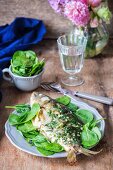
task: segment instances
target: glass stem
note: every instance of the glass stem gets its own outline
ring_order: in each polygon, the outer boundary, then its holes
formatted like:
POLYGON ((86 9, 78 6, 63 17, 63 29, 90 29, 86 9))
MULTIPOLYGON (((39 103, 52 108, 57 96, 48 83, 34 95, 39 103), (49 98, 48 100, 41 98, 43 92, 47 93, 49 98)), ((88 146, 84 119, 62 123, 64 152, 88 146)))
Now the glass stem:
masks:
POLYGON ((69 77, 70 80, 76 79, 77 76, 74 74, 70 74, 69 77))

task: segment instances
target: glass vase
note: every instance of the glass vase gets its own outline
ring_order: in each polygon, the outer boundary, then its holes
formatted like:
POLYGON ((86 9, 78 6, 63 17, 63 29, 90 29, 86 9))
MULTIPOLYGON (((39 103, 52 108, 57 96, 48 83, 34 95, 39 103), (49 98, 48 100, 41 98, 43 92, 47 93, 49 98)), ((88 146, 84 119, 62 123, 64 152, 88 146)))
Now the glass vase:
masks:
POLYGON ((80 35, 84 33, 85 32, 87 33, 88 37, 88 38, 85 54, 85 58, 88 58, 93 57, 101 53, 105 47, 108 43, 109 37, 109 33, 108 33, 106 25, 103 23, 101 24, 99 24, 99 26, 95 28, 88 27, 83 29, 82 28, 78 28, 74 26, 70 33, 75 32, 73 33, 78 33, 80 35))

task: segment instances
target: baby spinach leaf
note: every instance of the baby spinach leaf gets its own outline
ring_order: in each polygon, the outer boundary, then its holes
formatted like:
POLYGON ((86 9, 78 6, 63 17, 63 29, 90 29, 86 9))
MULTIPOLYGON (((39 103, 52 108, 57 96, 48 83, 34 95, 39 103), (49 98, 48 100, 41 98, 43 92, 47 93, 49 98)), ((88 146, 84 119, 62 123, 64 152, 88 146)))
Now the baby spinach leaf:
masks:
POLYGON ((39 133, 37 130, 33 130, 31 131, 26 133, 24 132, 22 133, 24 137, 30 139, 30 140, 36 137, 39 133))
POLYGON ((25 123, 31 120, 35 117, 36 113, 37 115, 40 110, 40 105, 35 103, 34 103, 30 111, 28 112, 22 112, 20 115, 12 114, 9 116, 9 123, 12 125, 17 125, 25 123))
POLYGON ((49 156, 55 154, 55 152, 43 149, 39 147, 37 147, 37 149, 41 154, 45 156, 49 156))
POLYGON ((33 125, 31 121, 27 122, 23 124, 18 125, 17 128, 19 131, 26 133, 37 129, 33 126, 33 125))
POLYGON ((93 115, 90 111, 83 109, 79 109, 75 112, 77 113, 75 113, 79 120, 80 120, 85 124, 92 121, 93 119, 93 115))
POLYGON ((71 110, 71 111, 75 113, 77 111, 78 107, 79 106, 74 105, 76 104, 70 103, 66 106, 71 110))
POLYGON ((71 99, 67 96, 62 96, 58 98, 56 98, 56 100, 57 102, 62 104, 67 105, 70 103, 71 99))
POLYGON ((40 73, 42 69, 43 66, 44 68, 44 61, 39 61, 41 62, 36 63, 33 67, 30 73, 29 72, 30 77, 32 75, 36 75, 40 73))
POLYGON ((42 143, 47 141, 47 140, 44 136, 39 133, 36 137, 31 139, 33 141, 31 142, 35 142, 42 143))
POLYGON ((17 125, 23 123, 26 118, 27 118, 28 112, 22 112, 20 115, 12 114, 8 117, 10 118, 8 119, 10 124, 13 125, 17 125))
POLYGON ((36 130, 31 130, 33 131, 23 132, 21 131, 23 135, 30 144, 35 145, 35 143, 36 143, 40 144, 44 142, 48 142, 46 138, 36 130))
POLYGON ((16 109, 16 111, 20 114, 21 113, 30 111, 31 109, 30 105, 26 104, 17 104, 19 105, 11 106, 7 106, 4 108, 15 109, 16 109))
POLYGON ((93 127, 92 130, 94 132, 97 134, 99 140, 100 140, 102 136, 100 131, 98 127, 93 127))
POLYGON ((8 118, 10 125, 17 125, 19 121, 20 120, 18 115, 14 114, 9 115, 9 118, 8 118))
POLYGON ((35 145, 34 144, 32 141, 32 139, 36 137, 39 133, 37 130, 32 130, 34 131, 26 132, 27 133, 23 132, 22 133, 27 142, 31 144, 31 145, 35 145))
POLYGON ((106 118, 100 118, 102 119, 94 120, 92 121, 90 125, 91 128, 95 127, 99 122, 105 119, 106 118))
POLYGON ((36 115, 37 114, 39 113, 40 109, 40 105, 36 103, 34 103, 31 109, 31 110, 27 116, 27 117, 24 121, 23 123, 28 122, 28 121, 33 119, 36 115))
POLYGON ((17 51, 15 52, 11 61, 11 69, 13 73, 20 76, 25 76, 23 77, 27 76, 27 77, 39 74, 43 69, 45 63, 44 60, 40 61, 38 59, 35 52, 29 50, 27 51, 17 51))
POLYGON ((36 147, 40 148, 54 152, 59 152, 63 151, 63 149, 59 144, 55 143, 44 142, 42 143, 34 142, 35 146, 38 146, 36 147))
POLYGON ((87 128, 88 129, 84 129, 81 134, 82 145, 85 147, 89 147, 93 146, 98 143, 99 140, 97 134, 96 133, 92 131, 87 128))

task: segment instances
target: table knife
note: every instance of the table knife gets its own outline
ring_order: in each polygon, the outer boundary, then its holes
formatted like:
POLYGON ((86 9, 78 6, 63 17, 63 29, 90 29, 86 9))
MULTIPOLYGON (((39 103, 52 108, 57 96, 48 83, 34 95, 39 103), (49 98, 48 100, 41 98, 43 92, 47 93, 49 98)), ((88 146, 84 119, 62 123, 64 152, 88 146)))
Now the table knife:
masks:
POLYGON ((94 101, 108 105, 113 105, 113 99, 111 98, 99 96, 94 95, 86 93, 75 91, 68 90, 64 88, 62 88, 60 84, 55 84, 57 85, 54 84, 50 86, 57 90, 61 92, 63 94, 68 96, 72 98, 76 97, 75 96, 83 98, 94 101))

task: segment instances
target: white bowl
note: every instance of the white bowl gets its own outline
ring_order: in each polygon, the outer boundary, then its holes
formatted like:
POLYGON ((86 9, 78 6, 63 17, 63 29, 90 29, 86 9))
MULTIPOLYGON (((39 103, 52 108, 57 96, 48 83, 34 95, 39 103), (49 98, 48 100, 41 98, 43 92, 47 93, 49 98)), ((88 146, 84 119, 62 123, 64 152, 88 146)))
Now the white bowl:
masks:
POLYGON ((3 74, 3 78, 8 81, 12 83, 14 83, 15 86, 19 89, 23 91, 30 91, 34 90, 38 87, 40 86, 42 79, 42 74, 44 73, 44 69, 37 75, 36 75, 29 77, 25 77, 19 76, 13 73, 12 73, 11 69, 11 65, 9 68, 6 68, 2 70, 3 74), (6 72, 7 73, 10 75, 10 78, 6 76, 6 72))

